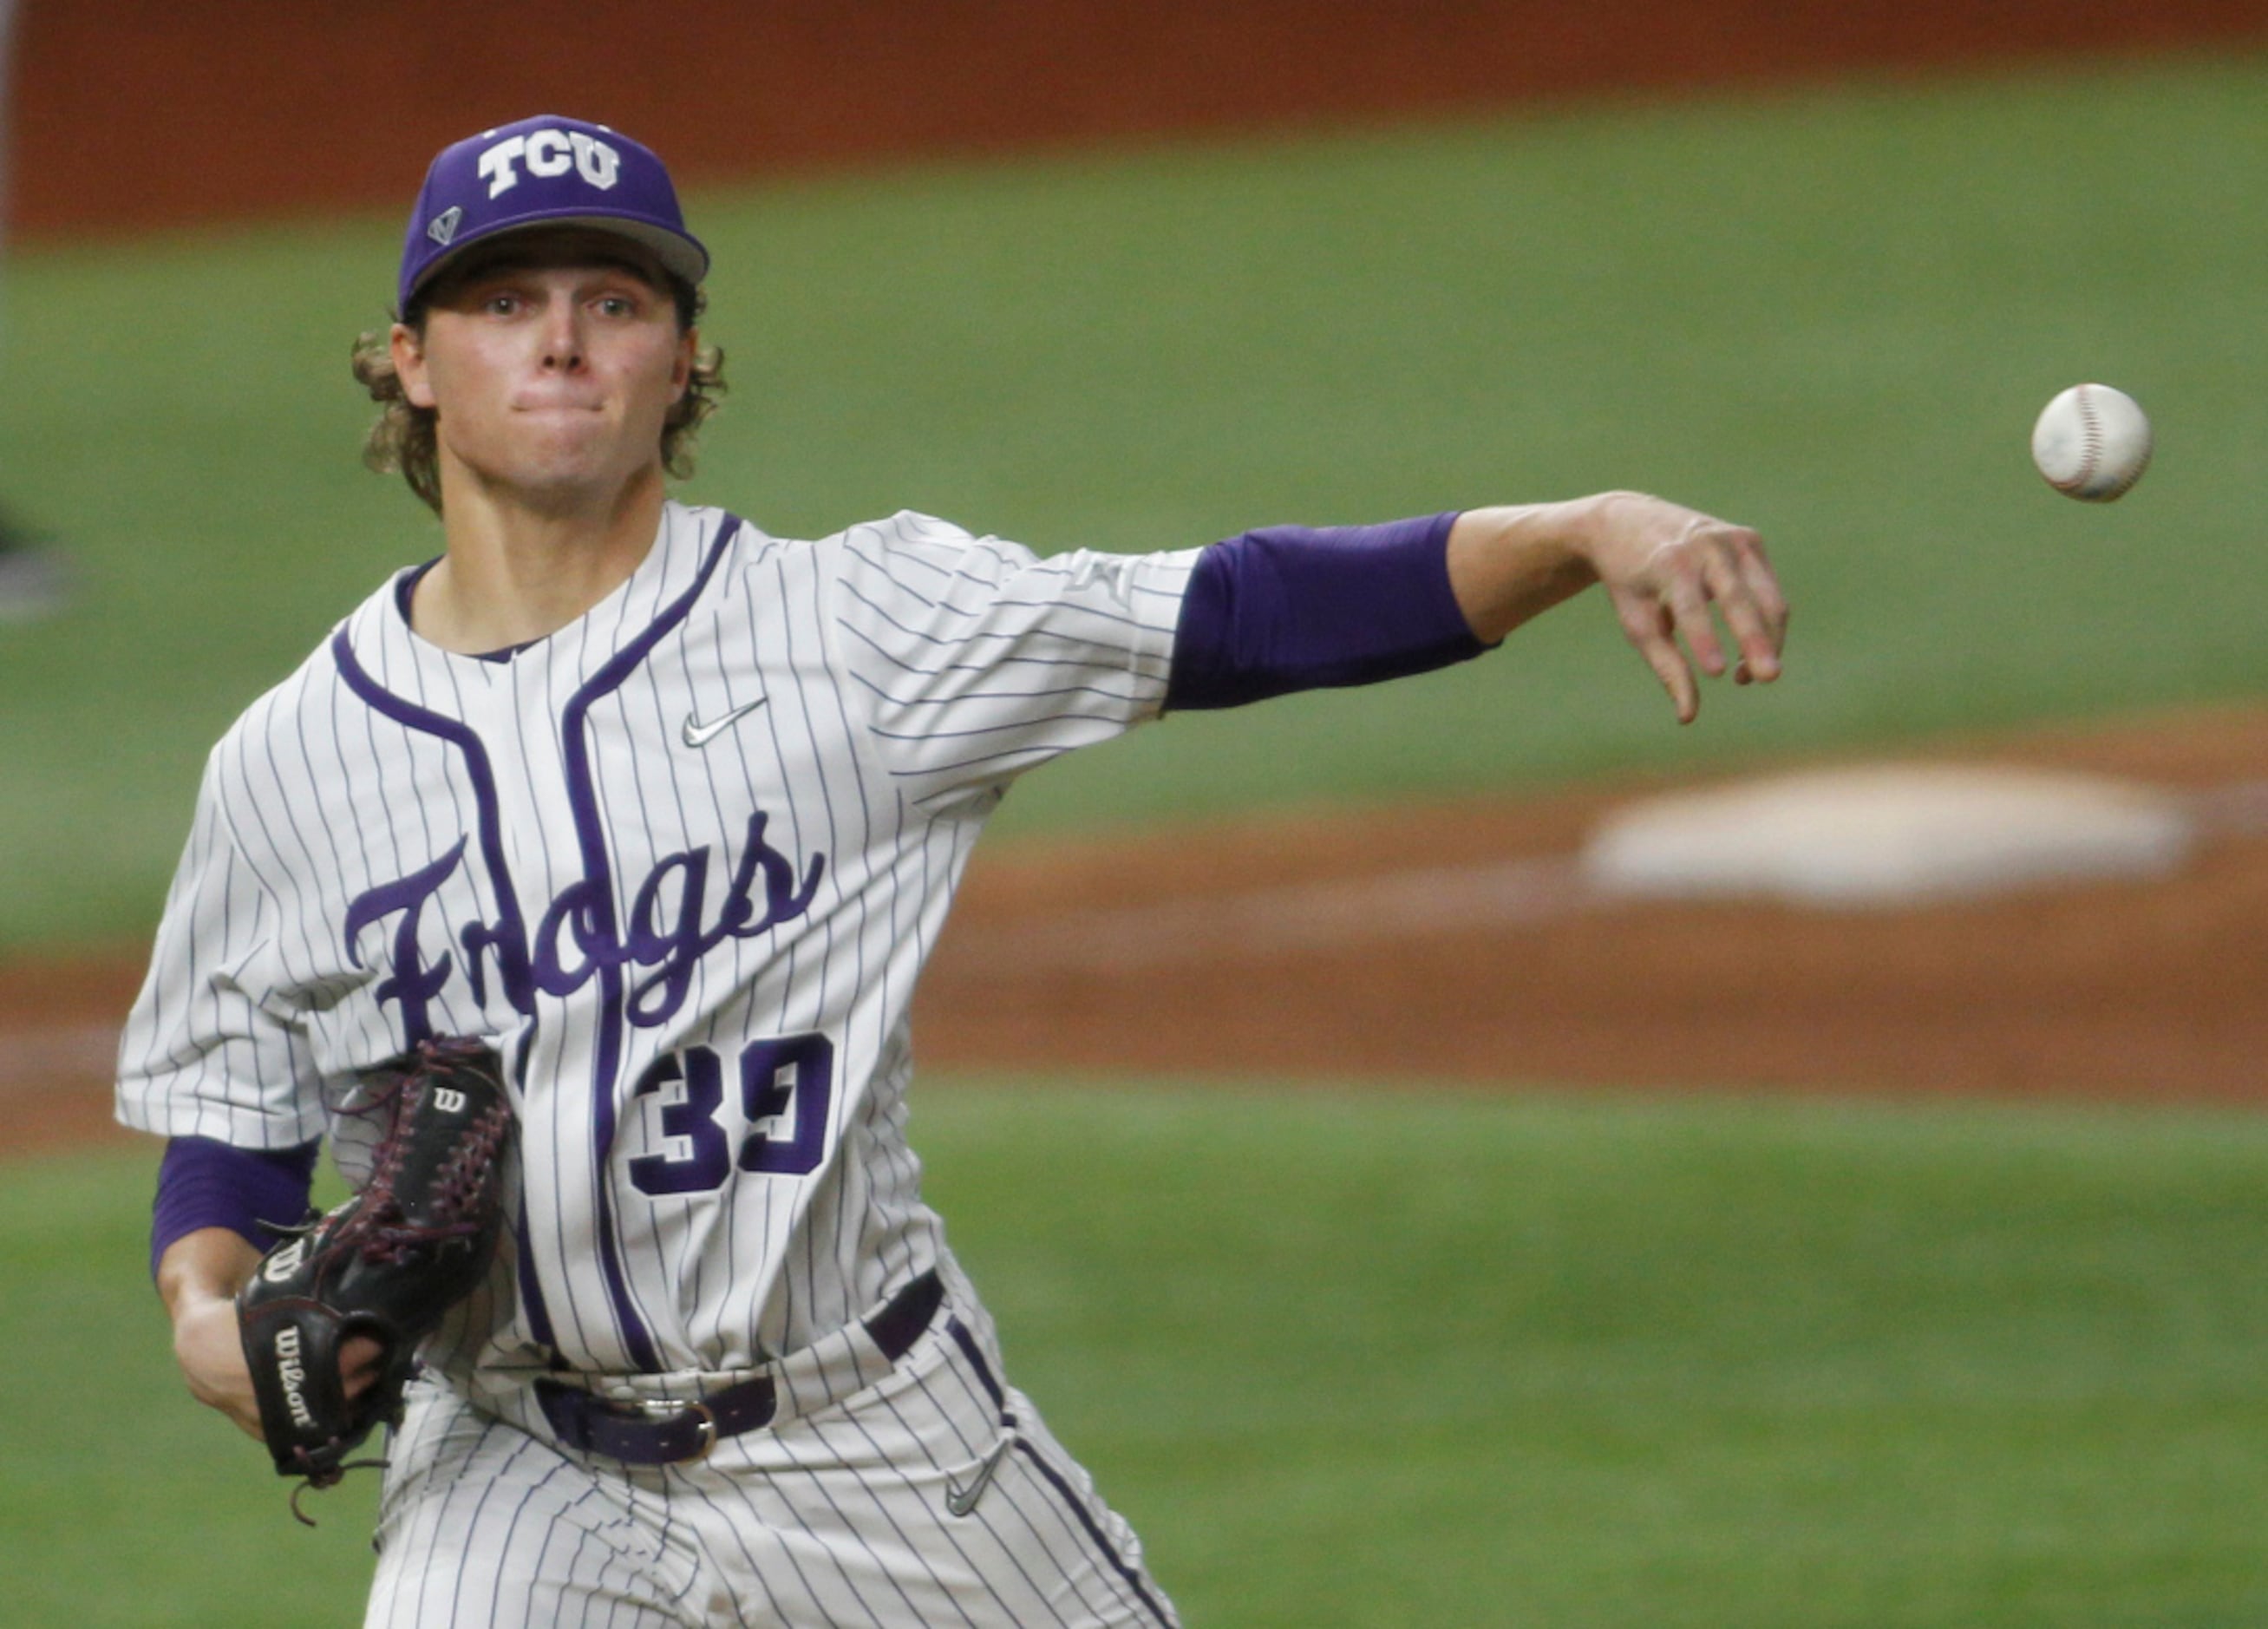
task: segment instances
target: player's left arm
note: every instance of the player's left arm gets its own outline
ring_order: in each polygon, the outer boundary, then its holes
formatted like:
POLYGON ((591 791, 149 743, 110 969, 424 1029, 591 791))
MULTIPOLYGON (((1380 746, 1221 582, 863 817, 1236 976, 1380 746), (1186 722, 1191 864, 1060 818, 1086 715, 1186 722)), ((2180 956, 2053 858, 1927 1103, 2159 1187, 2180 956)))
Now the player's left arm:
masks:
POLYGON ((1731 670, 1737 682, 1769 682, 1779 674, 1789 608, 1756 532, 1643 493, 1616 491, 1564 502, 1469 510, 1454 521, 1447 543, 1448 579, 1459 609, 1476 638, 1491 645, 1535 616, 1596 583, 1607 588, 1625 636, 1648 663, 1675 703, 1681 724, 1693 720, 1700 697, 1695 667, 1713 678, 1731 670), (1713 605, 1736 649, 1730 657, 1711 613, 1713 605))
MULTIPOLYGON (((264 1437, 245 1349, 237 1294, 287 1225, 307 1213, 317 1146, 277 1152, 243 1150, 195 1137, 172 1139, 162 1161, 152 1213, 151 1274, 173 1328, 173 1355, 195 1398, 223 1413, 255 1439, 264 1437)), ((376 1378, 377 1344, 357 1338, 342 1347, 342 1376, 349 1397, 359 1396, 376 1378)))

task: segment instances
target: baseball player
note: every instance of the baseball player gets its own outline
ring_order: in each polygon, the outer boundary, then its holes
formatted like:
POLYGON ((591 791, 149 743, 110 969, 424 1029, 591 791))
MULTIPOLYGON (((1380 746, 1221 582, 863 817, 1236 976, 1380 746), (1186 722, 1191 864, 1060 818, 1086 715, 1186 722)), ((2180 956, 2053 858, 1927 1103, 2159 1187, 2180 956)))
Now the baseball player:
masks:
MULTIPOLYGON (((376 444, 441 517, 444 552, 386 582, 216 747, 120 1060, 120 1117, 165 1137, 153 1264, 192 1392, 251 1429, 256 1418, 232 1299, 282 1220, 299 1215, 321 1139, 351 1183, 368 1175, 357 1072, 432 1037, 478 1039, 502 1057, 519 1123, 511 1227, 486 1283, 431 1340, 388 1450, 369 1625, 1160 1625, 1176 1620, 1134 1537, 1005 1375, 993 1325, 925 1205, 906 1132, 912 990, 980 828, 1019 774, 1164 712, 1390 677, 1467 658, 1594 582, 1689 720, 1701 672, 1774 678, 1786 612, 1755 534, 1636 493, 1320 531, 1285 526, 1150 556, 1033 552, 909 512, 804 542, 666 496, 719 377, 696 330, 707 261, 656 155, 607 127, 549 115, 482 132, 435 158, 409 224, 394 326, 363 349, 361 374, 385 407, 376 444)), ((357 1384, 374 1355, 366 1342, 342 1360, 357 1384)))

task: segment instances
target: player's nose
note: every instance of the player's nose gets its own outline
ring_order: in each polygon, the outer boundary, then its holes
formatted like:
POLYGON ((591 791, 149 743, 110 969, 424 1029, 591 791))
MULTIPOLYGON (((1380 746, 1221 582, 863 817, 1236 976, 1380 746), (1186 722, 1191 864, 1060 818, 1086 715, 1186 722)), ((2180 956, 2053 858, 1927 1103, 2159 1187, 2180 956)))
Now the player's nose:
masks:
POLYGON ((581 369, 586 357, 581 312, 574 301, 555 300, 547 304, 540 334, 542 350, 542 365, 547 371, 572 372, 581 369))

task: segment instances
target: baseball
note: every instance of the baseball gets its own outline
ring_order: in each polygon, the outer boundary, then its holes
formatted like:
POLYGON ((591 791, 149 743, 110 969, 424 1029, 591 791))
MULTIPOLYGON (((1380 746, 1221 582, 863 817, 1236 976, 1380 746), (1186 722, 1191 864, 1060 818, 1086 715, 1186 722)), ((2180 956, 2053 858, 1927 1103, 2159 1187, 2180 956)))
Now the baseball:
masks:
POLYGON ((2044 479, 2067 496, 2090 502, 2110 502, 2120 498, 2138 482, 2148 466, 2153 448, 2152 428, 2139 404, 2124 392, 2101 383, 2081 383, 2058 393, 2041 413, 2032 433, 2032 459, 2044 479))

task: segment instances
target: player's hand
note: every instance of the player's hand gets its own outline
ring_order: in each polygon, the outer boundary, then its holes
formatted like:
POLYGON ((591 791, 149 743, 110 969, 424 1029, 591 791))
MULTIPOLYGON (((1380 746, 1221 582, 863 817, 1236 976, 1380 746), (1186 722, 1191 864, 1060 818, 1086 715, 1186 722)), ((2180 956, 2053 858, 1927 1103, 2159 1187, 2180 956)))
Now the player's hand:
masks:
MULTIPOLYGON (((245 1355, 238 1308, 232 1296, 202 1295, 185 1299, 174 1320, 174 1353, 189 1389, 197 1400, 224 1413, 250 1436, 263 1441, 258 1404, 245 1355)), ((384 1349, 375 1341, 357 1337, 348 1339, 341 1347, 342 1376, 349 1397, 360 1397, 378 1378, 384 1349)))
POLYGON ((1777 678, 1788 618, 1787 606, 1756 532, 1636 491, 1614 491, 1568 501, 1469 510, 1457 517, 1448 537, 1447 563, 1452 591, 1475 636, 1489 644, 1595 583, 1605 585, 1626 636, 1652 667, 1686 724, 1698 714, 1698 673, 1719 677, 1729 669, 1738 683, 1777 678), (1733 645, 1730 652, 1716 620, 1720 617, 1733 645))
POLYGON ((1659 498, 1634 492, 1614 492, 1592 499, 1580 547, 1598 580, 1609 592, 1624 634, 1650 666, 1674 702, 1681 725, 1697 716, 1700 692, 1695 669, 1718 678, 1730 667, 1736 682, 1768 682, 1778 676, 1788 618, 1788 607, 1756 532, 1659 498), (1720 616, 1736 650, 1730 657, 1715 618, 1720 616))

